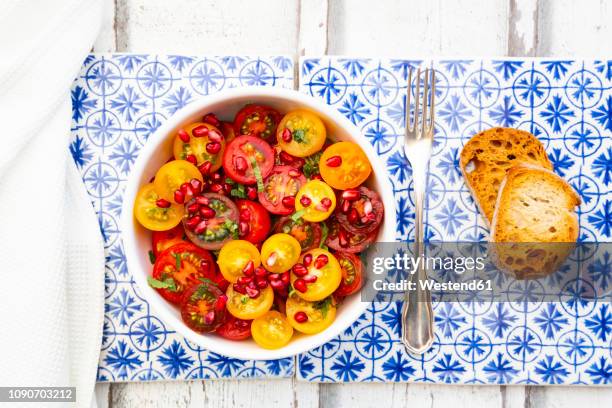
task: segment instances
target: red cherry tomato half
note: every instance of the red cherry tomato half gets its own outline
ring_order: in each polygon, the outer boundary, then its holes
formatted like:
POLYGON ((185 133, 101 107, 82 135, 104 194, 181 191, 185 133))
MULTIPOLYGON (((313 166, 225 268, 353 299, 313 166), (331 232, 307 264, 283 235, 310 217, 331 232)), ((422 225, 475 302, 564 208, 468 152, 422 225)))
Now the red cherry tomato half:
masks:
POLYGON ((216 333, 223 337, 227 339, 236 341, 245 340, 251 337, 251 326, 252 320, 245 320, 237 318, 233 316, 228 313, 225 322, 216 329, 216 333))
POLYGON ((319 247, 322 235, 322 231, 319 223, 308 222, 301 219, 294 221, 288 216, 279 219, 274 226, 274 233, 285 233, 291 235, 299 242, 303 252, 307 251, 314 248, 319 247))
POLYGON ((199 333, 206 333, 211 332, 218 328, 225 320, 227 314, 225 306, 227 298, 218 286, 204 282, 190 286, 185 292, 181 307, 181 317, 185 324, 193 330, 199 333))
POLYGON ((269 175, 274 163, 274 151, 270 145, 262 139, 254 136, 246 135, 235 137, 226 147, 223 159, 223 167, 226 175, 235 181, 242 184, 255 184, 257 180, 254 168, 254 162, 259 169, 262 179, 269 175))
POLYGON ((338 221, 343 228, 349 232, 356 234, 368 234, 378 228, 382 220, 384 213, 384 206, 378 194, 366 187, 362 186, 357 189, 347 190, 338 193, 337 217, 338 221), (343 198, 344 196, 349 197, 350 200, 343 198))
POLYGON ((335 252, 334 255, 341 266, 342 278, 340 285, 333 295, 344 297, 358 292, 362 285, 362 275, 363 271, 362 263, 359 257, 353 253, 343 252, 335 252))
POLYGON ((222 195, 214 193, 204 193, 186 203, 185 208, 187 209, 186 214, 183 219, 183 223, 186 234, 190 241, 202 248, 212 250, 217 250, 221 248, 224 243, 232 239, 237 238, 238 230, 238 210, 234 202, 222 195), (201 198, 207 199, 208 204, 198 204, 199 199, 201 203, 201 198))
POLYGON ((270 216, 266 210, 260 203, 248 200, 240 199, 235 201, 239 211, 239 234, 240 238, 256 244, 264 241, 270 230, 271 226, 270 216))
POLYGON ((329 232, 328 233, 328 237, 326 243, 328 247, 334 250, 352 253, 358 253, 363 251, 368 248, 371 243, 375 242, 378 234, 378 230, 374 230, 368 234, 355 234, 347 231, 339 225, 338 221, 334 218, 327 223, 329 232))
POLYGON ((219 129, 222 133, 225 139, 225 142, 228 143, 236 137, 233 126, 233 124, 234 123, 222 121, 220 125, 219 129))
POLYGON ((163 298, 174 304, 179 304, 183 297, 185 290, 192 285, 200 283, 201 278, 209 279, 215 275, 215 263, 213 258, 209 252, 196 246, 191 243, 179 243, 165 250, 157 257, 152 274, 152 280, 149 280, 149 284, 157 290, 163 298))
POLYGON ((275 166, 270 173, 264 180, 264 189, 258 193, 259 202, 270 212, 274 214, 285 215, 292 214, 295 210, 294 204, 290 203, 291 197, 295 197, 301 187, 307 181, 303 174, 298 170, 290 166, 275 166))
POLYGON ((162 252, 166 249, 176 244, 183 242, 188 242, 182 225, 180 224, 170 230, 164 231, 152 231, 152 249, 153 253, 156 257, 162 252))
POLYGON ((234 121, 234 131, 237 136, 246 135, 256 136, 271 142, 275 141, 277 127, 281 119, 281 114, 270 106, 250 104, 242 108, 237 114, 234 121))

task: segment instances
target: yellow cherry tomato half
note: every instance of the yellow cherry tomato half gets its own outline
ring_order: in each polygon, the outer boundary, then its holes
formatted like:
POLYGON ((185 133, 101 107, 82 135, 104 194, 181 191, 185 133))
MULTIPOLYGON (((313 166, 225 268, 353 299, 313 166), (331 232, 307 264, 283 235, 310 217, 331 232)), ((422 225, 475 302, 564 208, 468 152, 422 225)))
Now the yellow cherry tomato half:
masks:
POLYGON ((226 243, 220 250, 217 261, 221 273, 225 279, 234 284, 242 274, 243 276, 243 270, 248 263, 252 260, 254 268, 260 266, 260 254, 256 246, 250 242, 245 240, 233 240, 226 243))
POLYGON ((307 273, 303 276, 297 276, 293 269, 291 273, 290 279, 296 295, 305 300, 313 302, 322 300, 329 296, 339 287, 342 277, 341 267, 337 259, 327 250, 320 248, 315 248, 301 255, 299 263, 306 267, 307 273), (303 261, 308 255, 310 263, 303 261))
POLYGON ((202 175, 196 166, 185 160, 173 160, 163 165, 157 172, 153 183, 156 191, 161 197, 169 201, 174 202, 174 194, 176 190, 178 190, 183 183, 191 181, 193 179, 198 179, 201 183, 203 180, 202 175))
POLYGON ((336 313, 336 307, 331 296, 319 302, 310 302, 305 300, 294 294, 287 299, 286 306, 287 319, 293 328, 298 331, 307 334, 315 334, 321 332, 330 326, 335 319, 336 313))
POLYGON ((325 126, 319 117, 310 111, 302 109, 297 109, 286 114, 277 127, 277 140, 281 149, 294 156, 301 157, 305 157, 320 151, 324 144, 327 136, 325 126))
POLYGON ((303 212, 302 217, 305 220, 311 222, 319 222, 328 218, 334 211, 336 204, 336 197, 331 187, 327 184, 319 180, 310 180, 300 188, 295 199, 295 207, 297 212, 303 212))
POLYGON ((225 147, 225 139, 221 131, 214 126, 203 122, 196 122, 183 128, 176 134, 173 147, 173 152, 175 160, 187 160, 188 156, 193 155, 196 161, 198 166, 208 160, 211 164, 210 172, 213 172, 221 168, 223 155, 225 147))
POLYGON ((262 316, 257 318, 252 322, 251 329, 253 339, 260 347, 268 349, 277 349, 282 347, 289 343, 293 334, 293 328, 289 323, 284 315, 277 311, 270 311, 262 316))
POLYGON ((157 201, 161 198, 157 193, 153 184, 151 183, 142 187, 138 193, 134 203, 134 214, 139 223, 144 227, 153 231, 166 231, 172 229, 180 223, 184 212, 184 207, 181 205, 173 204, 168 201, 163 207, 158 206, 157 201))
POLYGON ((281 273, 287 271, 298 261, 301 251, 300 243, 291 235, 284 233, 279 233, 271 236, 263 243, 261 250, 261 262, 265 269, 273 273, 281 273))
POLYGON ((363 183, 369 176, 372 170, 369 160, 363 151, 357 144, 350 142, 338 142, 331 145, 323 152, 319 164, 320 173, 324 181, 332 187, 336 189, 343 190, 357 187, 363 183))
POLYGON ((250 298, 248 295, 239 293, 233 289, 233 285, 229 285, 226 291, 227 299, 226 307, 230 314, 240 319, 247 320, 252 320, 265 314, 272 306, 274 298, 274 293, 272 288, 268 285, 265 289, 261 289, 258 297, 254 298, 250 298))

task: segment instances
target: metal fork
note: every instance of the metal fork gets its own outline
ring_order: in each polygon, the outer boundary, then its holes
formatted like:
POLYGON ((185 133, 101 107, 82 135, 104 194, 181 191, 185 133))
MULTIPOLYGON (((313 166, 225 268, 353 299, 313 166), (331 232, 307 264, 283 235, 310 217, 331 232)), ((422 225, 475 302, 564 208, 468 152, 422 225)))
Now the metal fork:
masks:
MULTIPOLYGON (((424 235, 423 214, 427 177, 428 162, 431 154, 434 129, 435 107, 435 71, 431 69, 425 69, 424 74, 421 108, 419 108, 419 101, 421 93, 421 71, 419 67, 416 78, 414 115, 411 115, 411 94, 413 69, 410 70, 408 81, 406 107, 405 153, 411 164, 412 170, 415 205, 415 246, 414 257, 423 256, 425 248, 424 243, 424 235), (431 86, 429 86, 429 79, 431 75, 431 86)), ((427 351, 434 341, 433 312, 431 304, 431 295, 429 289, 422 289, 418 282, 428 278, 422 261, 416 271, 409 279, 417 286, 411 291, 407 291, 402 311, 402 341, 408 353, 421 354, 427 351)))

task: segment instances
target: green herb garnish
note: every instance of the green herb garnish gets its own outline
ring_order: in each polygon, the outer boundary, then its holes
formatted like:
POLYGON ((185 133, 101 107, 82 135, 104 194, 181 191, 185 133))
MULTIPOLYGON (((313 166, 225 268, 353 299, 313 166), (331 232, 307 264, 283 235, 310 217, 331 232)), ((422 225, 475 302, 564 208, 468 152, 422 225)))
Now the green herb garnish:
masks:
POLYGON ((305 209, 300 209, 302 210, 297 211, 290 216, 292 217, 290 217, 293 222, 296 222, 302 218, 306 211, 305 209))
POLYGON ((190 299, 193 301, 202 300, 207 300, 212 301, 216 300, 216 298, 214 294, 210 291, 209 286, 211 286, 207 283, 202 283, 204 284, 199 285, 195 292, 192 295, 190 299))
POLYGON ((320 244, 319 247, 322 248, 327 248, 326 244, 325 243, 328 237, 329 231, 329 229, 326 223, 324 221, 322 224, 321 222, 321 227, 322 231, 320 244))
POLYGON ((241 298, 241 302, 243 305, 247 303, 248 301, 248 297, 246 296, 242 296, 241 298))
POLYGON ((261 193, 264 189, 264 185, 261 170, 255 158, 251 158, 251 163, 253 170, 257 183, 257 191, 261 193))
POLYGON ((302 170, 305 176, 310 179, 315 175, 320 174, 319 165, 320 159, 323 152, 318 152, 314 154, 305 158, 305 162, 302 168, 302 170))
POLYGON ((226 219, 223 224, 223 228, 227 230, 231 236, 235 239, 239 239, 238 224, 232 220, 226 219))
POLYGON ((325 299, 315 303, 314 308, 320 310, 322 315, 323 319, 325 319, 330 309, 332 301, 330 297, 325 298, 325 299))
POLYGON ((151 264, 154 264, 156 260, 156 258, 152 250, 149 250, 148 253, 149 259, 151 264))
POLYGON ((177 290, 176 283, 173 278, 167 278, 162 281, 163 280, 158 280, 151 277, 148 277, 147 281, 149 285, 153 288, 160 289, 166 289, 172 292, 176 292, 177 290))
POLYGON ((176 269, 179 270, 181 269, 181 255, 182 254, 176 253, 172 255, 175 257, 175 261, 176 269))
POLYGON ((244 185, 240 184, 238 184, 238 185, 231 189, 230 194, 231 196, 239 198, 245 198, 247 197, 246 193, 246 189, 244 185))
POLYGON ((292 131, 292 135, 293 139, 294 140, 298 143, 306 143, 308 142, 307 133, 305 129, 296 129, 292 131))

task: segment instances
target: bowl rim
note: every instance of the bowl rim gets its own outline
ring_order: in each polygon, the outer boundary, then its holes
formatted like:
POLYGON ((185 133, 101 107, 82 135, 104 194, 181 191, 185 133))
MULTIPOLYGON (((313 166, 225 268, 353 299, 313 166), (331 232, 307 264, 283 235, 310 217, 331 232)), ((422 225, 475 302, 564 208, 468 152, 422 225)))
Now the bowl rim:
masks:
MULTIPOLYGON (((282 348, 270 350, 259 347, 255 350, 236 347, 239 343, 219 337, 215 338, 192 331, 178 318, 169 311, 175 307, 165 303, 160 295, 148 285, 145 276, 135 256, 137 252, 133 212, 133 201, 140 186, 138 181, 151 157, 168 136, 169 132, 200 111, 205 110, 207 106, 229 103, 236 99, 248 99, 254 102, 262 98, 269 98, 285 100, 324 114, 339 128, 352 137, 364 151, 376 170, 375 164, 380 163, 384 167, 384 163, 357 127, 333 107, 314 97, 292 89, 265 87, 246 87, 223 90, 213 94, 196 99, 170 116, 150 135, 141 150, 126 180, 120 219, 121 233, 128 270, 132 271, 131 275, 138 288, 138 295, 148 302, 153 311, 164 323, 191 342, 209 351, 235 358, 251 360, 271 360, 294 356, 320 346, 338 336, 358 319, 371 302, 365 302, 360 299, 352 300, 353 307, 338 314, 332 326, 320 333, 307 336, 311 341, 305 341, 296 346, 294 340, 282 348), (335 330, 329 330, 336 325, 335 330)), ((386 210, 383 221, 386 228, 382 228, 378 242, 395 242, 395 226, 396 222, 395 207, 392 184, 384 171, 378 170, 384 175, 375 179, 383 190, 392 194, 380 194, 386 210)))

